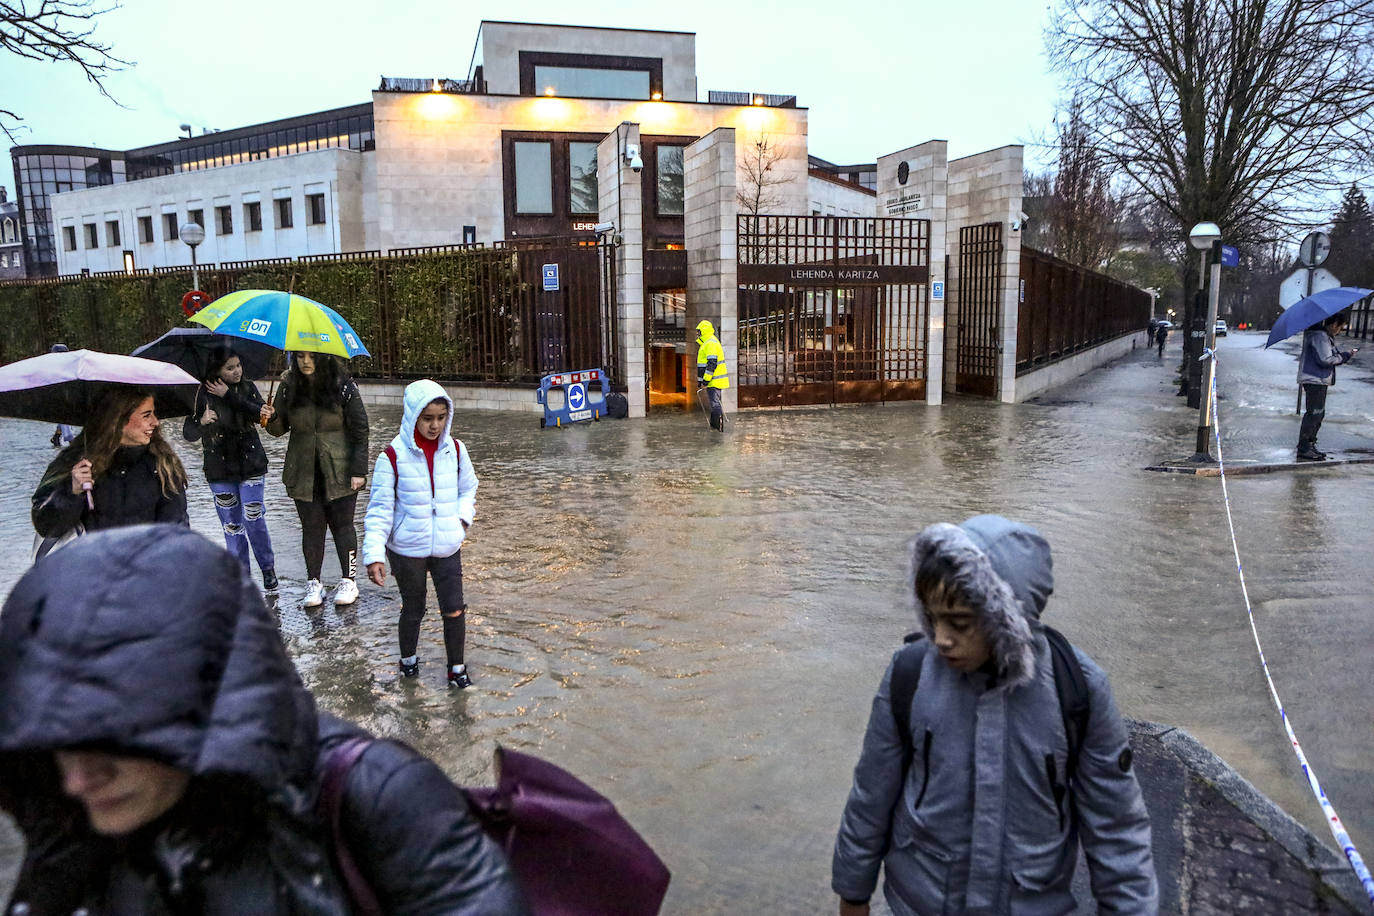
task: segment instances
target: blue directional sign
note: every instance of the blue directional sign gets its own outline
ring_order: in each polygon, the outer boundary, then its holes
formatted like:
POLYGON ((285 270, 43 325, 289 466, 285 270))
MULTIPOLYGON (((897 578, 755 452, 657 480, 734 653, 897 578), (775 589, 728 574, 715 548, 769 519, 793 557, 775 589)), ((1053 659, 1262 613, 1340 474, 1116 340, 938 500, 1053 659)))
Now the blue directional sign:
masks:
POLYGON ((943 300, 945 285, 943 281, 933 281, 931 285, 931 298, 934 300, 943 300))
POLYGON ((569 408, 575 411, 583 409, 586 403, 586 392, 585 385, 581 383, 574 383, 568 387, 566 395, 569 408))
POLYGON ((1238 249, 1233 246, 1222 245, 1221 264, 1226 267, 1236 267, 1239 263, 1239 256, 1238 249))
POLYGON ((559 282, 559 266, 556 262, 552 264, 544 264, 542 267, 543 291, 558 291, 560 287, 559 282))

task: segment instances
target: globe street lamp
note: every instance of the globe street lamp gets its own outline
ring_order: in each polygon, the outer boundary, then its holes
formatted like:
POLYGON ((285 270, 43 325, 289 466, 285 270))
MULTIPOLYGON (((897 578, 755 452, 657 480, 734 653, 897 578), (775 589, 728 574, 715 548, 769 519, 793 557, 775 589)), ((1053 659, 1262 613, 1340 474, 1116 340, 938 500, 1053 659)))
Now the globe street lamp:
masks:
POLYGON ((1198 428, 1195 453, 1190 460, 1203 463, 1215 463, 1209 449, 1213 434, 1212 400, 1211 394, 1215 376, 1215 325, 1218 309, 1222 250, 1221 231, 1214 222, 1203 222, 1194 226, 1189 235, 1191 246, 1200 251, 1202 274, 1206 281, 1207 297, 1206 319, 1201 334, 1204 340, 1204 348, 1201 357, 1204 361, 1201 379, 1198 428))
POLYGON ((196 261, 196 247, 205 240, 205 230, 198 223, 189 222, 180 228, 179 233, 181 240, 190 247, 193 273, 193 289, 199 289, 198 274, 198 269, 196 261))

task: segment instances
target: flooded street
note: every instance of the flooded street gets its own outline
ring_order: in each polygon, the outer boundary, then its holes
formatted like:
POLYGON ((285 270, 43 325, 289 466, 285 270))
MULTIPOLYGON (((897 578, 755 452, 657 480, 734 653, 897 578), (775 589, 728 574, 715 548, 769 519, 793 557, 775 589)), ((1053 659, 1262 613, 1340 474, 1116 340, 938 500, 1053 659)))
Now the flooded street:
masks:
MULTIPOLYGON (((475 523, 463 554, 470 615, 468 658, 476 688, 455 696, 443 687, 441 627, 432 607, 422 638, 419 683, 396 680, 395 595, 363 583, 364 598, 347 617, 328 606, 313 619, 299 608, 303 571, 295 513, 278 482, 284 442, 270 439, 269 511, 283 584, 279 610, 292 652, 323 707, 421 748, 461 782, 487 783, 496 743, 550 757, 611 797, 674 871, 666 913, 831 912, 830 851, 872 695, 891 653, 916 623, 903 588, 905 541, 924 525, 994 511, 1038 526, 1055 550, 1057 587, 1044 616, 1107 669, 1124 714, 1183 726, 1330 844, 1264 684, 1236 575, 1219 479, 1145 472, 1143 467, 1190 454, 1198 416, 1173 395, 1176 348, 1164 362, 1143 349, 1025 405, 956 398, 942 407, 851 408, 742 413, 723 437, 709 432, 700 414, 542 430, 535 416, 459 410, 454 422, 481 479, 475 523)), ((1233 478, 1228 484, 1250 591, 1271 671, 1307 755, 1367 860, 1374 851, 1373 611, 1367 537, 1374 512, 1374 468, 1345 466, 1233 478)), ((1222 343, 1220 420, 1226 446, 1238 456, 1290 455, 1296 435, 1292 354, 1260 351, 1260 335, 1234 334, 1222 343)), ((42 425, 0 419, 0 467, 9 485, 0 495, 0 540, 12 560, 0 575, 0 594, 7 594, 30 554, 29 497, 53 453, 42 425)), ((1322 447, 1374 430, 1374 390, 1366 370, 1352 366, 1331 394, 1322 447)), ((188 465, 194 526, 220 538, 197 449, 182 441, 179 419, 163 426, 188 465)), ((400 413, 372 412, 374 456, 394 434, 400 413)), ((338 578, 332 546, 324 562, 327 586, 338 578)))

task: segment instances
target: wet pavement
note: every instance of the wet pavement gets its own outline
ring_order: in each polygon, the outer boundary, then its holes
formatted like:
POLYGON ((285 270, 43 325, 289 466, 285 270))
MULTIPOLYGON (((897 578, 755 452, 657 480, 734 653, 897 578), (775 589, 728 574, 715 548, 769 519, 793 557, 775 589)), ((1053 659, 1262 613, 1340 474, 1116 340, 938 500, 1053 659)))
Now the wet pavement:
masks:
MULTIPOLYGON (((322 706, 418 746, 461 782, 489 782, 491 749, 498 743, 551 757, 611 797, 675 872, 666 913, 831 912, 829 854, 874 688, 892 651, 915 623, 902 589, 905 541, 924 524, 994 510, 1038 525, 1055 549, 1057 588, 1045 617, 1104 665, 1126 715, 1185 727, 1328 843, 1328 835, 1287 742, 1258 666, 1232 556, 1219 480, 1143 470, 1191 455, 1198 416, 1174 396, 1177 349, 1162 360, 1145 348, 1021 406, 954 397, 947 405, 745 412, 719 437, 695 414, 542 431, 533 416, 460 410, 455 423, 481 475, 477 520, 463 554, 470 613, 468 656, 476 688, 456 695, 444 688, 439 618, 426 620, 418 681, 398 682, 395 671, 395 594, 366 584, 356 607, 306 614, 299 606, 302 570, 294 512, 278 485, 269 484, 270 515, 283 579, 279 611, 290 647, 322 706)), ((1374 851, 1374 799, 1368 791, 1374 758, 1371 575, 1363 547, 1374 503, 1374 468, 1345 465, 1295 468, 1228 481, 1250 591, 1270 668, 1308 756, 1366 858, 1374 851)), ((1282 464, 1293 460, 1295 349, 1262 351, 1262 335, 1237 332, 1220 342, 1219 419, 1227 461, 1282 464)), ((0 545, 22 559, 0 571, 0 594, 8 592, 29 554, 28 498, 52 452, 42 425, 0 419, 0 471, 13 485, 0 493, 0 545)), ((1374 455, 1374 376, 1352 365, 1331 394, 1320 447, 1338 456, 1374 455)), ((210 496, 201 483, 190 499, 195 527, 218 538, 210 496)), ((374 412, 373 454, 391 437, 398 415, 374 412)), ((182 449, 192 480, 200 480, 199 449, 182 449)), ((283 443, 271 440, 268 453, 279 470, 283 443)), ((338 574, 331 548, 326 557, 326 581, 338 574)))

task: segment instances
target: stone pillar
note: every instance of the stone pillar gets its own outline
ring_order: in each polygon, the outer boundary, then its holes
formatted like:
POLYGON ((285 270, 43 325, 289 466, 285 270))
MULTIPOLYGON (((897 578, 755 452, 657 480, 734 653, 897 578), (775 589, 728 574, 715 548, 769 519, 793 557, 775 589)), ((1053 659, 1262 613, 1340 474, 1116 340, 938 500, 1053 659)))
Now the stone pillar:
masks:
MULTIPOLYGON (((729 369, 731 387, 722 392, 722 401, 727 414, 737 410, 739 381, 738 348, 738 300, 736 234, 737 201, 736 196, 736 138, 734 128, 718 128, 687 147, 684 152, 685 222, 688 280, 686 307, 688 367, 694 374, 696 363, 695 327, 700 320, 710 320, 716 328, 729 369)), ((694 398, 689 398, 689 406, 699 406, 694 398)))
POLYGON ((958 295, 959 268, 958 235, 960 227, 996 222, 1002 225, 1001 286, 999 293, 999 340, 997 397, 1004 402, 1015 402, 1016 354, 1019 313, 1020 230, 1011 227, 1021 225, 1023 182, 1023 147, 1014 145, 987 151, 949 162, 948 221, 953 295, 958 295))
POLYGON ((625 121, 598 144, 597 165, 600 222, 614 222, 615 230, 612 237, 619 241, 615 253, 616 285, 615 307, 617 344, 621 359, 621 373, 626 385, 630 417, 645 417, 647 407, 646 346, 643 270, 643 240, 641 176, 630 169, 624 154, 627 145, 640 143, 639 125, 625 121))
POLYGON ((934 297, 935 284, 946 282, 946 218, 948 167, 947 162, 947 141, 932 140, 879 158, 877 180, 877 216, 919 218, 929 220, 930 250, 927 325, 921 331, 926 357, 926 402, 931 405, 941 405, 945 385, 946 359, 945 348, 948 293, 941 300, 934 297))

